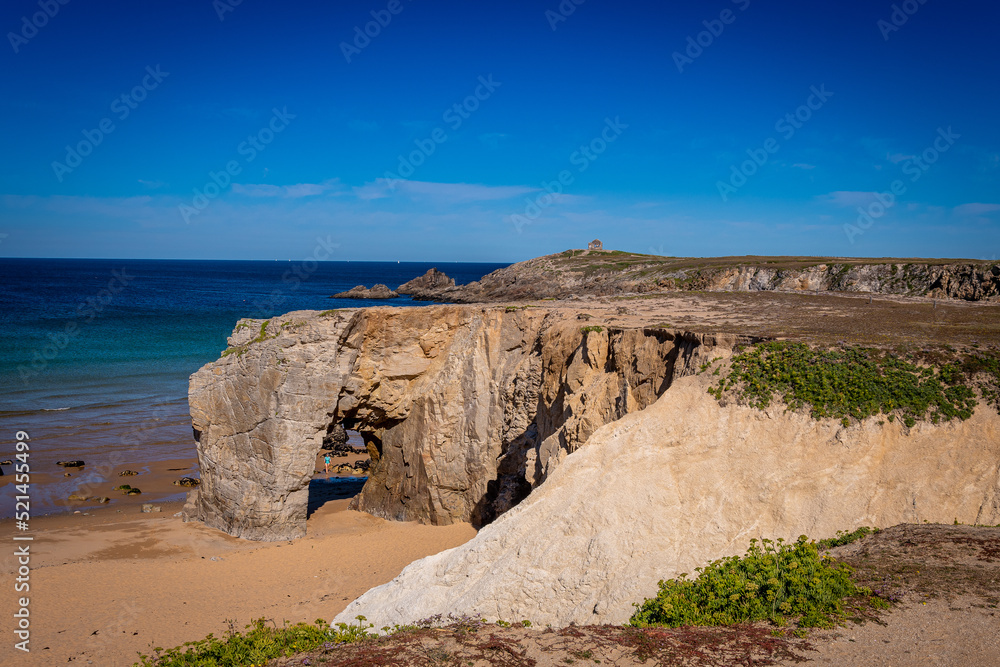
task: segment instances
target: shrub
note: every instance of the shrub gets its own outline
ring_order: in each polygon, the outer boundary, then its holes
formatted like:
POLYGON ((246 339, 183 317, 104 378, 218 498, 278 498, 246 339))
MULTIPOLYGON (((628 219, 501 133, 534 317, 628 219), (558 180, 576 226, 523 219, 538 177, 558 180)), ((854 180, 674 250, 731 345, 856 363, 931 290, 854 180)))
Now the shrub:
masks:
POLYGON ((315 649, 325 644, 352 643, 368 637, 368 629, 374 626, 364 624, 364 617, 359 616, 357 624, 339 624, 332 628, 322 619, 317 619, 313 625, 300 623, 278 627, 261 617, 245 627, 246 634, 238 632, 232 624, 225 638, 219 639, 210 634, 203 640, 186 643, 182 646, 166 650, 155 648, 152 656, 142 654, 139 661, 132 667, 224 667, 261 666, 273 658, 284 657, 315 649))
MULTIPOLYGON (((720 399, 725 391, 733 389, 739 398, 760 409, 766 409, 777 396, 791 409, 808 407, 813 418, 835 418, 849 425, 851 418, 859 420, 880 414, 898 414, 906 426, 913 426, 917 420, 926 418, 935 423, 971 417, 978 399, 970 385, 971 372, 977 372, 967 359, 964 365, 956 362, 921 367, 885 352, 864 348, 848 348, 836 350, 815 350, 802 343, 770 342, 758 345, 734 357, 730 372, 709 392, 720 399)), ((988 382, 980 382, 979 386, 988 401, 988 382)), ((993 369, 984 359, 976 368, 993 369)))
POLYGON ((842 531, 837 531, 837 537, 822 539, 817 542, 817 547, 821 550, 829 549, 851 543, 861 539, 869 535, 880 532, 881 529, 862 526, 852 532, 842 531))
POLYGON ((724 558, 698 570, 697 578, 690 581, 684 573, 679 578, 660 582, 658 595, 639 604, 629 623, 634 627, 665 626, 670 627, 724 625, 768 620, 782 626, 788 618, 797 618, 800 627, 831 627, 845 617, 843 598, 871 592, 856 588, 851 578, 851 569, 846 565, 819 555, 816 545, 803 536, 793 544, 784 544, 782 540, 753 540, 745 556, 724 558))

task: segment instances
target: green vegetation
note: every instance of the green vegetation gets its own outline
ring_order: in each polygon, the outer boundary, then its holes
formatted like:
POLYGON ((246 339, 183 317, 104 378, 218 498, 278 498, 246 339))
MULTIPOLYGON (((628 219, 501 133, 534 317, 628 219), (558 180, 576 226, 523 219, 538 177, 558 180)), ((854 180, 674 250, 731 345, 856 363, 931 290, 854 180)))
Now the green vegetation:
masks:
POLYGON ((246 627, 247 633, 239 633, 231 623, 226 638, 216 638, 210 634, 205 639, 167 650, 154 647, 152 655, 140 655, 140 660, 133 667, 261 667, 271 659, 290 656, 317 648, 326 644, 352 643, 369 637, 368 630, 374 626, 364 624, 364 617, 359 616, 357 624, 339 624, 332 628, 322 619, 317 619, 313 625, 302 623, 277 627, 272 621, 270 626, 265 618, 259 618, 246 627))
POLYGON ((817 542, 817 546, 820 550, 824 550, 848 544, 859 540, 869 535, 880 532, 880 529, 867 527, 862 526, 852 532, 842 531, 838 531, 836 537, 823 539, 817 542))
POLYGON ((720 400, 726 391, 734 391, 737 397, 760 409, 769 407, 776 396, 792 410, 807 407, 814 419, 829 418, 840 419, 846 427, 850 422, 885 413, 892 422, 897 415, 908 428, 922 418, 934 423, 971 417, 978 400, 973 387, 978 388, 984 399, 1000 408, 1000 356, 994 351, 989 354, 977 351, 962 356, 954 352, 944 357, 924 355, 925 365, 917 365, 887 352, 868 348, 848 347, 836 350, 816 350, 802 343, 770 342, 755 346, 734 357, 731 369, 709 392, 720 400))
MULTIPOLYGON (((238 356, 242 356, 251 344, 262 342, 270 338, 277 338, 285 327, 292 323, 283 323, 275 334, 268 336, 267 331, 269 320, 265 320, 261 323, 258 335, 253 339, 244 344, 229 348, 221 353, 223 358, 235 353, 238 356)), ((249 326, 248 322, 244 321, 237 326, 236 331, 249 326)))
POLYGON ((589 325, 581 328, 581 332, 586 335, 591 332, 603 332, 604 328, 601 326, 593 325, 589 325))
POLYGON ((267 338, 267 334, 266 331, 270 320, 266 320, 261 323, 259 335, 250 342, 261 342, 267 338))
POLYGON ((800 627, 832 627, 846 619, 844 598, 873 596, 870 590, 856 587, 852 580, 850 567, 819 554, 816 544, 802 536, 793 545, 769 540, 753 541, 746 555, 720 559, 701 569, 696 579, 689 580, 686 573, 675 579, 660 582, 658 595, 639 604, 629 624, 636 627, 728 625, 767 620, 780 626, 794 619, 800 627))

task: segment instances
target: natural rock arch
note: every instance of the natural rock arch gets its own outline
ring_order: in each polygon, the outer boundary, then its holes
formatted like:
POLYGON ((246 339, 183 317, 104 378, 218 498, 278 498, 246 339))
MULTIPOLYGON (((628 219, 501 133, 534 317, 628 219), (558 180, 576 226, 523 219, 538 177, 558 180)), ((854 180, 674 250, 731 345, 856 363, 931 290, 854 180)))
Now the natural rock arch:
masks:
POLYGON ((583 330, 574 318, 541 309, 519 310, 465 306, 436 306, 421 308, 377 308, 326 312, 297 311, 263 324, 258 320, 239 324, 231 339, 228 354, 192 375, 189 398, 203 480, 185 508, 185 515, 239 537, 260 540, 288 539, 304 535, 309 483, 324 437, 336 422, 361 432, 374 457, 369 479, 351 506, 384 518, 444 524, 467 520, 482 526, 520 501, 567 455, 583 444, 598 427, 651 404, 679 374, 687 373, 704 344, 715 344, 715 338, 655 329, 605 330, 595 326, 583 330))

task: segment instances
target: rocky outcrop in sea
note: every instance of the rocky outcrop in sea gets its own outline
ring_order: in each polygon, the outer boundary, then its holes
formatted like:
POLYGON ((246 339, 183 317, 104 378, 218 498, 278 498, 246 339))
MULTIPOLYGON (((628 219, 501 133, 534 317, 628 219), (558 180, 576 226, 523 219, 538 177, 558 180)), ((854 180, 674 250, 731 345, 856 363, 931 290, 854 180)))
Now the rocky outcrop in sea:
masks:
POLYGON ((376 284, 370 289, 363 285, 359 285, 347 291, 338 293, 329 298, 346 299, 372 299, 383 300, 396 298, 400 295, 397 292, 390 289, 385 284, 376 284))

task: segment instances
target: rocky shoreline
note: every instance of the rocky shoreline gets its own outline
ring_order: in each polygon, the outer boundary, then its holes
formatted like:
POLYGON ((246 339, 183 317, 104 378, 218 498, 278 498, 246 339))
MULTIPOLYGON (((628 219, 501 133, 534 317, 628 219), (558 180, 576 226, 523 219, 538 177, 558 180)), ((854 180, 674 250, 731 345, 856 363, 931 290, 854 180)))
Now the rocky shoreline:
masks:
POLYGON ((459 303, 484 303, 533 299, 564 299, 594 296, 661 293, 675 291, 722 291, 837 292, 883 294, 977 301, 1000 300, 1000 263, 965 260, 891 259, 866 259, 803 257, 674 258, 607 250, 570 250, 562 253, 527 260, 496 271, 475 282, 457 286, 439 280, 409 292, 414 299, 459 303))
MULTIPOLYGON (((861 294, 896 264, 865 264, 842 270, 825 265, 798 270, 857 278, 852 292, 764 289, 769 283, 746 284, 747 292, 678 290, 661 293, 630 291, 594 272, 591 287, 612 290, 612 295, 403 308, 386 307, 292 312, 269 321, 242 321, 230 336, 228 353, 191 377, 189 400, 204 483, 190 492, 184 516, 243 539, 286 541, 304 536, 316 453, 339 446, 345 428, 361 432, 371 462, 341 472, 369 477, 350 507, 386 519, 444 525, 469 522, 482 530, 462 547, 413 563, 394 581, 355 600, 338 620, 362 614, 381 625, 450 613, 502 618, 530 618, 556 626, 620 621, 656 579, 745 548, 750 538, 829 534, 859 526, 924 521, 1000 522, 1000 415, 983 399, 964 421, 817 418, 802 410, 743 405, 707 391, 735 352, 765 340, 788 339, 826 346, 871 345, 902 355, 916 347, 929 359, 960 347, 968 353, 1000 346, 1000 320, 988 300, 927 299, 925 294, 861 294)), ((434 270, 406 290, 412 295, 480 289, 501 275, 524 276, 522 268, 459 288, 434 270)), ((571 271, 517 294, 565 288, 571 271)), ((993 267, 983 265, 976 274, 980 291, 992 288, 993 267)))

